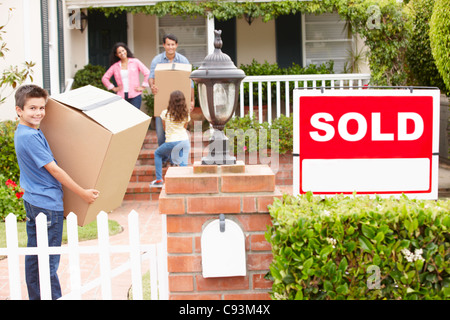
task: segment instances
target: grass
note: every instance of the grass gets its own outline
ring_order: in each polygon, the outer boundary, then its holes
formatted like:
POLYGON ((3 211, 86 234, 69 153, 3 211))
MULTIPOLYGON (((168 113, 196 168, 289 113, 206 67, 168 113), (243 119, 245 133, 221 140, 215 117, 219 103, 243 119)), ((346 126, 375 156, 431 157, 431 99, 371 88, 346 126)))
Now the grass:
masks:
MULTIPOLYGON (((147 271, 142 277, 143 296, 143 300, 151 300, 151 296, 150 279, 150 271, 147 271)), ((131 286, 128 292, 128 300, 133 300, 132 291, 132 286, 131 286)))
MULTIPOLYGON (((97 237, 97 223, 98 222, 94 221, 89 224, 83 227, 78 227, 78 231, 79 241, 84 241, 98 238, 97 237)), ((19 247, 26 247, 27 243, 26 222, 17 222, 18 233, 19 243, 19 247)), ((109 234, 111 236, 119 233, 123 230, 119 223, 112 220, 108 220, 109 234)), ((0 222, 0 247, 6 248, 6 229, 5 222, 0 222)), ((67 229, 66 220, 64 220, 62 244, 67 244, 67 229)), ((4 255, 2 258, 0 255, 0 259, 4 258, 4 255)))

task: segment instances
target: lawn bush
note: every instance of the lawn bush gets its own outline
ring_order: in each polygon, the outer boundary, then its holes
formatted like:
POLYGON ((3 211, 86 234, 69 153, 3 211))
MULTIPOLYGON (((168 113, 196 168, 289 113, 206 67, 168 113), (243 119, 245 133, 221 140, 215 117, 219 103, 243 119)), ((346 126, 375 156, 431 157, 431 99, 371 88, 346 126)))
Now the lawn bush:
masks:
POLYGON ((22 196, 23 196, 23 192, 15 181, 6 178, 0 174, 0 221, 4 221, 4 220, 8 214, 13 213, 16 215, 18 221, 23 221, 26 217, 22 196))
POLYGON ((89 85, 105 90, 106 89, 101 80, 103 76, 106 71, 105 67, 98 65, 94 65, 88 64, 81 69, 76 72, 74 77, 74 81, 72 87, 74 89, 89 85))
POLYGON ((267 228, 266 239, 272 245, 273 259, 268 276, 273 282, 272 299, 428 299, 450 299, 450 200, 427 201, 409 199, 405 196, 388 199, 339 195, 323 198, 308 193, 300 196, 285 195, 282 200, 276 199, 270 209, 273 225, 267 228))
POLYGON ((430 42, 433 56, 435 60, 437 69, 438 69, 443 81, 446 84, 447 92, 450 91, 450 61, 449 57, 450 49, 450 13, 449 8, 450 4, 450 0, 435 0, 433 11, 430 21, 430 42))
POLYGON ((293 150, 293 120, 292 116, 288 117, 282 115, 270 124, 267 122, 259 123, 258 119, 250 117, 248 114, 243 117, 234 117, 225 125, 225 132, 230 142, 230 149, 235 155, 244 152, 254 152, 259 151, 261 147, 274 150, 282 154, 293 150), (274 141, 272 141, 272 130, 277 130, 278 134, 278 137, 274 137, 274 141))
POLYGON ((407 63, 411 73, 411 84, 422 86, 428 86, 437 87, 444 93, 449 94, 436 66, 432 53, 430 42, 430 22, 435 0, 414 0, 409 2, 409 6, 411 7, 411 18, 413 22, 412 27, 412 35, 410 39, 410 44, 407 49, 406 53, 407 63))
POLYGON ((5 121, 0 123, 0 175, 2 175, 8 179, 11 179, 18 182, 19 178, 20 172, 16 156, 14 142, 14 136, 18 121, 5 121))
MULTIPOLYGON (((246 76, 273 75, 299 75, 322 74, 334 74, 334 61, 331 60, 322 64, 318 65, 311 64, 305 67, 299 65, 294 63, 288 68, 280 68, 277 63, 271 64, 266 61, 264 63, 260 63, 254 59, 253 59, 251 63, 246 65, 242 64, 238 67, 244 71, 246 76)), ((249 106, 249 92, 250 88, 248 82, 244 82, 244 105, 249 106)), ((272 103, 275 104, 277 95, 277 86, 274 81, 271 85, 271 91, 272 103)), ((263 82, 261 85, 262 99, 264 103, 267 103, 267 83, 263 82)), ((285 83, 281 82, 280 85, 280 101, 285 101, 285 83)), ((328 80, 323 83, 318 80, 316 84, 318 87, 323 86, 330 86, 332 82, 328 80)), ((258 96, 258 85, 254 85, 252 90, 254 98, 258 96)), ((294 82, 289 82, 289 92, 292 92, 295 86, 294 82)), ((307 81, 307 87, 313 87, 313 81, 307 81)), ((298 86, 303 88, 304 84, 303 81, 299 81, 298 86)), ((290 98, 290 102, 292 105, 292 95, 290 98)))

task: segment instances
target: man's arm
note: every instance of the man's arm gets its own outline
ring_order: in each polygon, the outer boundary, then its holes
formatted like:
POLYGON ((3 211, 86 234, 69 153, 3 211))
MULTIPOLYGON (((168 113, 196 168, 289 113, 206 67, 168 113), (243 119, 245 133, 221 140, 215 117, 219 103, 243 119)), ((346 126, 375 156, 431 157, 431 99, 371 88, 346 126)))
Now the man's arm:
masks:
POLYGON ((47 171, 56 179, 63 185, 75 193, 82 198, 85 202, 89 203, 93 203, 97 199, 99 195, 99 191, 92 189, 85 189, 80 186, 61 168, 57 165, 55 161, 53 161, 44 166, 47 171))

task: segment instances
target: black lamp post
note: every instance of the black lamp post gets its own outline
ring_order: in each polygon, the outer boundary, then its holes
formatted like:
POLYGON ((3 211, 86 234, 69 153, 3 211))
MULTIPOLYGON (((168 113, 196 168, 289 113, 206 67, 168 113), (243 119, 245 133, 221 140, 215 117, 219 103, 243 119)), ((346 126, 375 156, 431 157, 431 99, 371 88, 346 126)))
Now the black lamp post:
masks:
POLYGON ((223 132, 224 126, 232 116, 236 108, 238 100, 240 83, 245 76, 244 70, 237 69, 230 57, 222 52, 221 30, 214 30, 215 38, 214 43, 215 49, 212 54, 206 56, 199 69, 192 72, 190 78, 194 80, 198 85, 198 91, 200 106, 205 117, 212 125, 214 129, 210 140, 208 156, 202 158, 202 164, 212 165, 231 164, 236 164, 236 157, 228 155, 228 139, 223 132))

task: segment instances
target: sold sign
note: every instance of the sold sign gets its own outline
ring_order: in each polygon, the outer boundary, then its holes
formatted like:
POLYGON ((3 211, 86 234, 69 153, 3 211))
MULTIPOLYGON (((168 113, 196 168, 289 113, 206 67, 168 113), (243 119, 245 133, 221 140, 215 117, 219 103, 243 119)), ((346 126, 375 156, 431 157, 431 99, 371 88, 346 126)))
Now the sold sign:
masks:
POLYGON ((349 194, 353 193, 362 194, 398 195, 404 193, 411 197, 437 199, 438 152, 439 138, 439 90, 390 90, 386 89, 372 90, 302 90, 296 89, 294 93, 294 156, 294 192, 297 194, 311 191, 315 194, 325 195, 340 193, 349 194))

